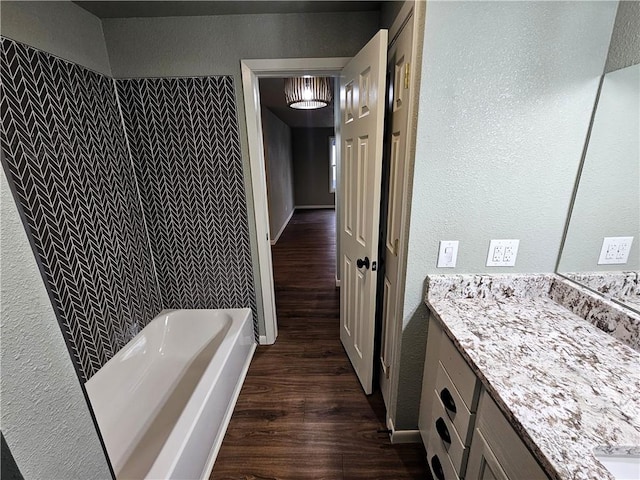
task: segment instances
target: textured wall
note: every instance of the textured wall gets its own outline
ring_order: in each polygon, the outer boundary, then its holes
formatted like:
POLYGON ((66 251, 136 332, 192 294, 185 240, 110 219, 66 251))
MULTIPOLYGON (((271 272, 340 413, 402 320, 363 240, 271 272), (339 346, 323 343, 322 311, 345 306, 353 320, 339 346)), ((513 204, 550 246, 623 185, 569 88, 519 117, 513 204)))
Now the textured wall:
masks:
MULTIPOLYGON (((333 57, 352 56, 360 50, 378 30, 378 12, 357 12, 349 15, 328 13, 298 14, 237 15, 224 16, 106 19, 102 22, 113 75, 117 78, 146 77, 175 77, 217 75, 233 75, 235 84, 241 86, 240 59, 273 58, 333 57)), ((244 103, 242 88, 236 90, 242 158, 246 188, 255 282, 260 282, 255 229, 244 103)), ((260 332, 264 335, 261 290, 256 289, 260 332)))
POLYGON ((248 223, 232 76, 218 77, 121 80, 116 81, 134 166, 140 190, 164 308, 252 308, 256 320, 256 308, 248 229, 248 223))
POLYGON ((267 108, 262 108, 262 121, 265 156, 270 232, 272 242, 283 228, 293 212, 294 206, 293 175, 291 133, 291 129, 267 108))
POLYGON ((330 57, 353 56, 378 30, 378 12, 357 12, 349 15, 337 13, 239 15, 224 16, 103 19, 103 27, 113 73, 116 78, 206 75, 240 75, 240 59, 307 57, 330 57))
POLYGON ((640 1, 636 0, 631 1, 627 0, 619 2, 615 23, 611 39, 605 71, 609 72, 640 63, 640 1))
POLYGON ((329 192, 329 166, 330 158, 329 137, 334 135, 334 128, 293 128, 292 133, 295 203, 296 207, 305 206, 335 206, 335 194, 329 192))
POLYGON ((574 206, 558 270, 562 272, 631 270, 640 270, 640 64, 606 74, 602 87, 574 206), (620 265, 597 265, 603 238, 612 236, 635 236, 628 263, 620 265))
POLYGON ((401 356, 401 365, 396 424, 399 428, 416 428, 417 416, 426 325, 426 308, 422 302, 425 276, 430 273, 479 272, 553 272, 599 79, 603 70, 616 9, 616 2, 432 2, 427 6, 412 199, 401 356), (485 268, 488 245, 491 238, 517 238, 521 239, 516 268, 485 268), (457 269, 436 269, 438 240, 460 240, 457 269))
POLYGON ((3 0, 1 5, 0 28, 3 36, 48 52, 106 75, 110 75, 111 71, 101 23, 99 19, 70 1, 11 1, 3 0))
POLYGON ((2 38, 2 148, 8 167, 8 175, 15 188, 48 283, 54 298, 56 310, 83 378, 88 379, 160 311, 161 307, 133 171, 127 151, 113 83, 109 78, 30 47, 2 38))
POLYGON ((23 476, 28 479, 58 478, 63 479, 111 479, 107 463, 86 403, 27 237, 14 202, 3 170, 0 174, 0 201, 2 228, 0 232, 0 255, 2 259, 2 272, 0 318, 2 374, 0 378, 0 393, 2 400, 0 427, 23 476))

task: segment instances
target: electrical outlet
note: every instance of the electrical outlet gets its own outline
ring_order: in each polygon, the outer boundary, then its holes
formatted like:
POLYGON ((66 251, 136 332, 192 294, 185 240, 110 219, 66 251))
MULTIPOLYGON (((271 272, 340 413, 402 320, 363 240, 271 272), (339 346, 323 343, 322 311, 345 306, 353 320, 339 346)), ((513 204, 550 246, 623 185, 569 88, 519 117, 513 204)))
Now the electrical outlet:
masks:
POLYGON ((504 262, 509 263, 513 261, 515 265, 515 258, 517 249, 517 245, 515 249, 512 244, 508 244, 504 246, 504 251, 503 260, 504 262))
POLYGON ((437 266, 439 268, 454 268, 456 265, 459 241, 440 241, 439 248, 439 252, 437 266))
POLYGON ((598 262, 599 265, 608 264, 623 264, 627 263, 629 254, 634 237, 604 237, 598 262))
POLYGON ((497 239, 495 240, 491 240, 487 258, 486 266, 514 266, 516 261, 517 254, 519 246, 519 239, 497 239))
POLYGON ((505 250, 505 246, 503 245, 498 244, 493 247, 492 261, 495 262, 501 262, 503 259, 505 250))

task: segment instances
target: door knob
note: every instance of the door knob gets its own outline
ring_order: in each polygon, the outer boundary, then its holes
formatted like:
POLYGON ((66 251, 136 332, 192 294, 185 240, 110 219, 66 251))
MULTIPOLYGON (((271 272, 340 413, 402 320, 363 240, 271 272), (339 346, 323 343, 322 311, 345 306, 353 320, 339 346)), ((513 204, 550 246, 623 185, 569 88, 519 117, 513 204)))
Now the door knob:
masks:
POLYGON ((370 265, 370 261, 368 257, 364 256, 366 257, 363 259, 357 259, 357 266, 358 268, 362 268, 369 269, 370 265))

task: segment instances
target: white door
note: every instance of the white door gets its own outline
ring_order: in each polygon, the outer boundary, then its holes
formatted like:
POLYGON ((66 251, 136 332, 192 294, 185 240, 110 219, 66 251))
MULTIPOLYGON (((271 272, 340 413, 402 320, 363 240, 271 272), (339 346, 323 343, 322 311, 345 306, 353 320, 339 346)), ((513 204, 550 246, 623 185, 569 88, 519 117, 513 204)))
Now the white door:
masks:
POLYGON ((392 84, 391 128, 389 168, 389 179, 385 247, 385 263, 383 289, 383 305, 380 353, 380 387, 386 405, 390 406, 391 374, 394 353, 395 337, 398 322, 402 320, 398 316, 398 298, 400 281, 400 256, 405 242, 403 220, 405 207, 408 176, 407 159, 407 144, 410 100, 411 96, 411 61, 413 26, 413 21, 408 21, 389 50, 388 67, 392 84))
POLYGON ((386 30, 380 30, 373 38, 347 65, 343 70, 340 83, 341 116, 340 120, 341 142, 341 218, 340 233, 341 251, 340 338, 366 394, 372 394, 374 359, 375 310, 376 295, 382 158, 383 154, 383 131, 385 107, 385 78, 388 35, 386 30))

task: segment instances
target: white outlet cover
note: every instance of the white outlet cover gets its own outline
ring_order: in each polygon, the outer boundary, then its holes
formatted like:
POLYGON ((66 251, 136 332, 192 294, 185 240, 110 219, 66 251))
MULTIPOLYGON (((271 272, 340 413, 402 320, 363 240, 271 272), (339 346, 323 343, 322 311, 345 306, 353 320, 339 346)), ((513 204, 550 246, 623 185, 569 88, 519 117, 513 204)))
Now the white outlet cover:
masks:
POLYGON ((456 266, 459 241, 448 240, 450 241, 442 240, 439 244, 439 252, 437 266, 439 268, 453 268, 456 266))
POLYGON ((489 251, 488 252, 486 266, 515 266, 519 245, 519 239, 495 239, 490 241, 489 251))
POLYGON ((599 265, 614 264, 623 264, 627 263, 629 254, 634 237, 604 237, 598 262, 599 265))

